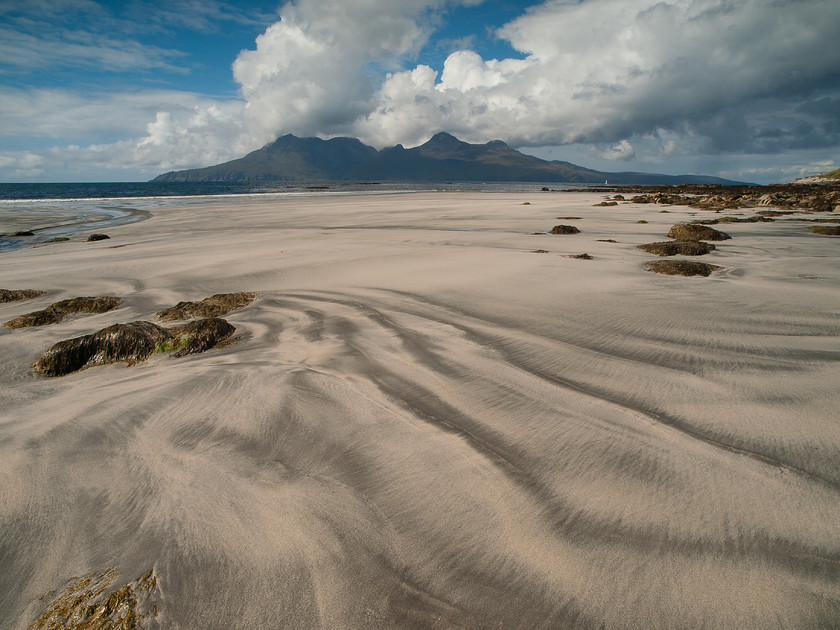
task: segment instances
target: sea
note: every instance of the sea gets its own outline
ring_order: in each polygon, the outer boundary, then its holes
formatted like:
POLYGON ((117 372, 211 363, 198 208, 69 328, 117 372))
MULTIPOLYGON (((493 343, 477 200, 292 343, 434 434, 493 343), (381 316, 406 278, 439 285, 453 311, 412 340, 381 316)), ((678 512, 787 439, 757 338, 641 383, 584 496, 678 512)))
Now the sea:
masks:
POLYGON ((535 191, 587 189, 586 185, 577 184, 526 182, 334 182, 151 182, 97 183, 0 183, 0 253, 57 240, 78 239, 113 226, 142 221, 152 216, 157 209, 188 204, 224 203, 247 198, 260 199, 430 191, 529 192, 535 191))

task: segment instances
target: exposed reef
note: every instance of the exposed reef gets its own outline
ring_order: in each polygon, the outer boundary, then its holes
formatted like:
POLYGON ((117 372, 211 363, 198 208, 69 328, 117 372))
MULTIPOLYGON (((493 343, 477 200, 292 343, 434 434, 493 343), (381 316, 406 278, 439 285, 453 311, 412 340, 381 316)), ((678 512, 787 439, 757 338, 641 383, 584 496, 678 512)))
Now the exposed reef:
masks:
MULTIPOLYGON (((159 616, 158 604, 154 601, 161 595, 155 572, 151 569, 138 579, 112 590, 111 587, 118 575, 116 568, 112 567, 102 572, 93 572, 81 577, 73 577, 66 584, 58 596, 50 602, 46 610, 29 626, 27 630, 139 630, 159 616)), ((55 595, 56 591, 51 591, 38 598, 42 601, 55 595)))
POLYGON ((653 272, 668 275, 695 276, 708 276, 714 271, 721 268, 719 266, 701 262, 676 260, 656 260, 645 262, 645 270, 653 272))
POLYGON ((35 372, 47 376, 61 376, 95 366, 123 362, 130 366, 148 359, 153 353, 175 351, 173 356, 178 357, 205 351, 230 338, 236 328, 223 319, 211 318, 168 329, 147 321, 138 321, 110 326, 95 333, 58 342, 41 355, 32 366, 35 372))
POLYGON ((693 240, 676 240, 672 241, 666 241, 637 245, 638 249, 661 256, 672 256, 676 255, 697 256, 707 254, 716 249, 715 246, 707 243, 693 240))
POLYGON ((0 289, 0 303, 19 301, 30 299, 46 294, 47 291, 31 289, 0 289))
POLYGON ((183 301, 170 308, 157 312, 155 318, 164 321, 176 321, 185 320, 195 317, 218 317, 248 305, 257 297, 254 293, 241 292, 237 293, 217 294, 199 301, 183 301))
POLYGON ((550 232, 552 234, 568 235, 575 234, 579 233, 580 231, 577 227, 569 225, 557 225, 552 228, 550 232))
POLYGON ((123 304, 123 300, 119 297, 107 296, 97 297, 78 297, 60 301, 51 305, 45 309, 26 314, 4 323, 4 327, 13 329, 27 327, 48 325, 58 323, 69 315, 81 313, 88 314, 95 314, 104 313, 117 308, 123 304))
POLYGON ((704 225, 695 223, 682 223, 673 225, 666 236, 679 240, 690 241, 719 241, 731 239, 730 235, 726 233, 704 225))

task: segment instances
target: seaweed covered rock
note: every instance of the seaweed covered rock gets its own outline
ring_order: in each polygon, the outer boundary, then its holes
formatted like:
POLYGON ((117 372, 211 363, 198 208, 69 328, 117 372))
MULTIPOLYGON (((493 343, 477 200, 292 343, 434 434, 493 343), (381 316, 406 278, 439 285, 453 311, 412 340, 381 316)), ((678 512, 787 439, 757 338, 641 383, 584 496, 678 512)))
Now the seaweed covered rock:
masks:
POLYGON ((840 225, 820 225, 816 226, 810 226, 809 229, 813 232, 817 234, 824 235, 840 235, 840 225))
POLYGON ((725 232, 719 231, 706 225, 691 223, 681 223, 673 226, 669 231, 667 236, 674 239, 692 241, 719 241, 731 239, 731 236, 725 232))
POLYGON ((189 319, 193 317, 215 318, 248 305, 256 298, 256 294, 244 292, 237 293, 217 294, 198 302, 184 301, 180 302, 173 307, 159 311, 155 316, 158 320, 169 321, 176 321, 189 319))
POLYGON ((229 339, 235 331, 235 327, 225 320, 220 318, 208 318, 189 322, 189 323, 169 329, 172 335, 171 345, 174 352, 173 357, 179 357, 206 351, 229 339))
POLYGON ((59 342, 42 354, 32 366, 35 372, 48 376, 61 376, 94 366, 122 362, 132 365, 147 360, 153 353, 175 351, 173 356, 179 357, 206 351, 231 338, 236 328, 220 317, 191 321, 184 325, 168 329, 147 321, 137 321, 124 324, 116 324, 94 333, 59 342))
POLYGON ((565 235, 576 234, 581 231, 576 227, 571 225, 557 225, 552 228, 550 232, 552 234, 558 234, 565 235))
POLYGON ((125 324, 116 324, 94 333, 58 342, 39 357, 33 365, 34 372, 48 376, 61 376, 93 366, 122 362, 132 365, 145 360, 154 352, 158 344, 173 336, 168 330, 150 322, 138 321, 125 324))
POLYGON ((44 295, 47 291, 31 289, 0 289, 0 303, 19 301, 30 299, 44 295))
POLYGON ((44 611, 29 628, 41 628, 75 630, 111 629, 116 630, 137 630, 148 626, 147 621, 156 618, 159 613, 157 601, 161 595, 154 570, 150 569, 141 577, 118 588, 112 587, 118 576, 115 566, 101 572, 95 572, 79 577, 71 578, 60 592, 50 591, 38 598, 41 602, 50 597, 55 596, 44 611))
POLYGON ((94 233, 89 236, 87 240, 88 242, 92 242, 110 239, 110 238, 111 237, 106 234, 100 233, 94 233))
POLYGON ((668 275, 697 276, 709 276, 715 270, 721 267, 706 263, 693 261, 671 260, 656 260, 645 263, 645 270, 653 272, 668 275))
POLYGON ((638 249, 660 256, 670 256, 679 255, 694 256, 705 255, 717 248, 713 245, 703 242, 688 240, 674 240, 637 245, 638 249))
POLYGON ((51 305, 43 310, 26 314, 4 323, 7 328, 18 328, 47 325, 60 322, 68 315, 79 313, 92 314, 104 313, 120 307, 123 302, 122 298, 111 296, 100 296, 98 297, 78 297, 60 301, 51 305))

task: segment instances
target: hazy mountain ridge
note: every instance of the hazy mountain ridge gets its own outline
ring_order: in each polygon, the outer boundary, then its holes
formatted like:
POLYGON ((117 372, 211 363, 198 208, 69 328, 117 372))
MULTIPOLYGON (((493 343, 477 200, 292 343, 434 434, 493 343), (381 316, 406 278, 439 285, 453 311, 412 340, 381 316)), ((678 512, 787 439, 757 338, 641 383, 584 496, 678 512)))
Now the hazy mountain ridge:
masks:
POLYGON ((241 158, 209 167, 168 172, 151 181, 242 181, 359 180, 446 181, 502 181, 600 183, 607 181, 613 184, 735 184, 739 183, 715 177, 692 175, 671 176, 658 174, 598 171, 562 161, 549 161, 521 153, 498 139, 484 144, 468 144, 447 133, 440 132, 423 145, 408 149, 399 144, 379 151, 354 138, 339 137, 328 140, 317 138, 301 138, 288 134, 241 158))

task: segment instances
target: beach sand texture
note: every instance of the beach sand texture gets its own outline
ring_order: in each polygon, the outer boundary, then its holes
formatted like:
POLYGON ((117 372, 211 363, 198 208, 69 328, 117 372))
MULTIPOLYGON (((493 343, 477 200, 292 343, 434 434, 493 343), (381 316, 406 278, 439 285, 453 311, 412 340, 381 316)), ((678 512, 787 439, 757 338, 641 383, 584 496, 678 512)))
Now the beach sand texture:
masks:
POLYGON ((118 295, 125 303, 112 312, 72 317, 52 326, 0 331, 0 613, 3 627, 26 629, 69 578, 116 567, 123 585, 154 569, 158 613, 148 628, 816 628, 840 626, 840 238, 815 235, 800 221, 719 225, 733 237, 699 260, 720 266, 709 278, 666 276, 645 271, 639 244, 661 241, 674 223, 713 215, 685 207, 625 204, 593 208, 603 197, 593 193, 405 193, 246 201, 166 208, 142 223, 114 227, 108 241, 59 243, 2 254, 0 287, 48 290, 33 300, 0 304, 2 322, 75 296, 118 295), (259 294, 252 304, 225 315, 241 339, 228 347, 178 359, 160 354, 132 367, 115 363, 56 378, 33 375, 30 364, 52 344, 118 323, 147 319, 175 303, 240 290, 259 294), (579 235, 542 235, 558 223, 575 224, 579 235))

